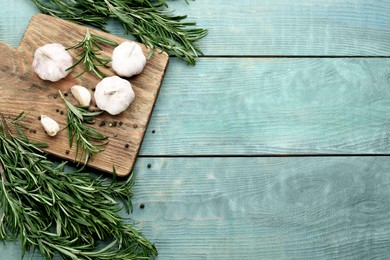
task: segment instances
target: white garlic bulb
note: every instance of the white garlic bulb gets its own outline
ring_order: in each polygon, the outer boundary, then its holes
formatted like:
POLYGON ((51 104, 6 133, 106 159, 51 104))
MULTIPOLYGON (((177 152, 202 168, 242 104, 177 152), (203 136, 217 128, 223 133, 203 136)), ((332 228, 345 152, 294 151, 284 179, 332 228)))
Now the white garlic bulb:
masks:
POLYGON ((91 95, 88 89, 84 87, 79 85, 76 85, 71 88, 71 92, 72 94, 78 102, 80 106, 89 106, 91 99, 91 95))
POLYGON ((40 121, 44 129, 49 136, 55 136, 60 130, 59 124, 54 120, 48 116, 44 115, 41 115, 41 117, 40 121))
POLYGON ((133 101, 135 97, 135 94, 131 86, 130 82, 117 76, 113 76, 111 77, 107 77, 97 84, 94 95, 96 103, 99 109, 106 111, 112 115, 116 115, 126 110, 133 101))
POLYGON ((146 62, 146 58, 140 46, 136 43, 126 41, 128 42, 124 42, 115 48, 112 55, 112 67, 116 74, 123 77, 130 77, 134 75, 140 74, 143 70, 145 66, 146 62))
POLYGON ((73 60, 69 53, 62 44, 55 43, 47 44, 37 49, 34 54, 34 58, 32 66, 34 70, 41 79, 50 81, 55 82, 65 77, 69 74, 71 70, 66 70, 73 64, 73 60))

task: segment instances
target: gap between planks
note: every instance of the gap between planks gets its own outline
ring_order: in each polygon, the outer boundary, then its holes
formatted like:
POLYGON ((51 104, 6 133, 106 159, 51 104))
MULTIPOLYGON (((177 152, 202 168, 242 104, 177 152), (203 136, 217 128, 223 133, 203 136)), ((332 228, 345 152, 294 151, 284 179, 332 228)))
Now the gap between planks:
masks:
MULTIPOLYGON (((390 58, 390 56, 339 56, 335 55, 331 56, 318 55, 295 55, 291 56, 285 55, 203 55, 198 57, 199 59, 206 58, 269 58, 282 59, 289 58, 293 59, 310 58, 319 59, 317 58, 332 59, 344 59, 342 58, 349 59, 360 59, 364 58, 371 59, 377 59, 390 58)), ((174 58, 174 55, 169 57, 174 58)))
POLYGON ((182 155, 138 155, 138 158, 246 158, 277 157, 390 157, 390 154, 247 154, 249 155, 243 154, 236 155, 234 154, 227 154, 217 155, 213 154, 209 155, 182 155))

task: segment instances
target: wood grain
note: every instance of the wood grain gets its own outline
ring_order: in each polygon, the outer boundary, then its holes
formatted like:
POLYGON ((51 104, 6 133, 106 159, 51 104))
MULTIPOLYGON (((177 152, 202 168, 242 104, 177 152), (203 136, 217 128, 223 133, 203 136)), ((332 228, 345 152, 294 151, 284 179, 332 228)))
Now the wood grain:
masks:
MULTIPOLYGON (((206 55, 217 56, 257 56, 261 55, 270 56, 382 56, 390 55, 390 1, 386 0, 305 0, 296 1, 286 0, 244 0, 240 1, 230 0, 204 0, 200 1, 190 1, 188 6, 184 1, 175 1, 169 2, 170 9, 174 10, 178 14, 188 15, 191 21, 196 21, 200 27, 209 28, 209 35, 200 41, 199 45, 206 55)), ((116 25, 111 31, 115 34, 123 33, 122 29, 116 25)))
MULTIPOLYGON (((136 178, 133 203, 134 207, 132 218, 139 222, 144 234, 155 243, 159 251, 159 260, 174 259, 365 259, 386 259, 390 252, 390 167, 389 157, 272 157, 270 158, 139 158, 135 166, 136 178)), ((17 259, 21 254, 17 243, 0 244, 1 255, 5 259, 17 259)))
MULTIPOLYGON (((298 1, 284 0, 244 0, 240 1, 224 0, 204 0, 200 1, 190 1, 189 6, 183 1, 169 1, 170 10, 175 10, 176 14, 188 15, 189 20, 198 22, 199 27, 209 28, 209 35, 200 41, 199 45, 206 55, 219 56, 241 56, 245 55, 254 56, 262 55, 271 56, 305 56, 309 55, 320 56, 389 56, 390 36, 390 2, 386 0, 303 0, 298 1)), ((0 24, 8 25, 0 28, 0 39, 14 46, 18 45, 28 21, 33 14, 38 12, 33 3, 28 0, 0 0, 2 8, 0 19, 0 24)), ((118 23, 109 23, 108 27, 111 33, 127 38, 124 34, 122 26, 118 23)))
MULTIPOLYGON (((74 45, 84 37, 87 28, 41 14, 33 17, 18 48, 13 49, 1 42, 0 47, 0 76, 3 80, 0 84, 1 95, 0 100, 0 112, 6 116, 14 117, 23 111, 30 113, 26 119, 27 125, 32 131, 27 132, 28 137, 35 141, 43 141, 48 143, 49 147, 44 151, 66 159, 73 160, 75 156, 75 147, 69 148, 67 131, 60 132, 56 137, 50 138, 46 135, 37 117, 42 114, 48 115, 60 123, 61 128, 66 127, 66 109, 64 103, 58 95, 58 91, 66 92, 74 85, 82 85, 92 90, 101 79, 87 72, 77 79, 73 77, 83 70, 82 66, 78 66, 63 80, 53 83, 39 79, 31 67, 34 51, 42 45, 55 42, 60 43, 67 47, 74 45), (70 150, 69 155, 64 152, 70 150)), ((105 151, 96 155, 87 165, 105 171, 111 172, 114 166, 118 175, 123 176, 128 175, 131 171, 144 135, 155 101, 157 97, 168 61, 167 53, 157 51, 148 62, 142 74, 129 79, 136 95, 136 99, 126 111, 117 116, 111 116, 106 113, 98 117, 96 123, 93 127, 109 137, 109 144, 105 147, 105 151), (101 121, 105 121, 105 126, 98 126, 101 121), (116 123, 116 126, 109 126, 116 123)), ((126 40, 121 38, 104 33, 92 30, 92 32, 120 43, 126 40)), ((111 56, 113 46, 104 46, 101 55, 107 57, 111 56)), ((112 71, 105 68, 104 72, 108 75, 115 75, 112 71)), ((146 56, 150 52, 145 46, 141 45, 146 56)), ((79 51, 71 50, 71 56, 76 57, 79 51)), ((68 98, 74 102, 73 96, 68 98)))
POLYGON ((390 123, 390 59, 353 59, 271 59, 249 58, 202 58, 195 67, 182 66, 177 60, 173 60, 168 71, 148 129, 148 134, 140 151, 140 155, 222 155, 323 154, 378 154, 390 152, 389 131, 390 123), (154 128, 155 134, 150 133, 154 128))
POLYGON ((137 174, 134 203, 135 207, 134 218, 141 221, 145 234, 156 243, 159 253, 159 259, 349 259, 386 259, 390 253, 389 245, 390 241, 390 161, 388 157, 290 157, 286 158, 172 158, 168 159, 146 158, 138 160, 135 170, 137 174), (138 207, 141 203, 145 206, 143 210, 138 207))

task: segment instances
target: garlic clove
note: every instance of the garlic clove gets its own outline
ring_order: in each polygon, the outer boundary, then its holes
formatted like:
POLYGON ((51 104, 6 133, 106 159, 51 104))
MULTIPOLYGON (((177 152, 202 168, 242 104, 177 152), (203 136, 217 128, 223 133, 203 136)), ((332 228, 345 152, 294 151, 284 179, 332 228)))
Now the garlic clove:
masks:
POLYGON ((40 121, 44 129, 49 136, 55 136, 60 130, 59 124, 56 121, 49 117, 45 115, 41 115, 41 119, 40 121))
POLYGON ((71 88, 71 92, 72 94, 78 102, 80 106, 89 106, 91 101, 91 94, 88 89, 84 87, 79 85, 76 85, 71 88))
POLYGON ((106 77, 96 85, 95 91, 94 95, 96 103, 99 109, 106 111, 112 115, 116 115, 126 110, 133 101, 135 97, 135 94, 133 90, 129 81, 116 76, 106 77))
POLYGON ((63 78, 64 78, 69 74, 71 70, 66 70, 73 64, 73 60, 71 56, 64 46, 60 44, 56 43, 47 44, 38 48, 34 54, 34 58, 32 66, 34 71, 40 78, 44 80, 48 80, 54 82, 58 81, 63 78))
POLYGON ((146 58, 140 46, 136 43, 126 41, 128 42, 124 42, 115 48, 112 55, 112 67, 116 74, 123 77, 130 77, 134 75, 140 74, 143 70, 146 64, 146 58))

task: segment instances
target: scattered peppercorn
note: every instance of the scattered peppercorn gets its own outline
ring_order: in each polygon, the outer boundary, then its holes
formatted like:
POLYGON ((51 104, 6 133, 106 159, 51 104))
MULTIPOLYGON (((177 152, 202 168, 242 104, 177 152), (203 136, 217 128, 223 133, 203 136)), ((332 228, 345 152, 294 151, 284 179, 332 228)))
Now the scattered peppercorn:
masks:
POLYGON ((120 120, 119 125, 119 126, 123 126, 121 125, 123 124, 120 120))
POLYGON ((125 144, 125 148, 129 148, 129 144, 125 144))
POLYGON ((156 131, 154 130, 152 130, 153 135, 156 131))
POLYGON ((38 116, 38 120, 41 120, 41 116, 38 116))
POLYGON ((140 204, 140 208, 143 209, 145 208, 145 205, 144 204, 140 204))
POLYGON ((105 121, 101 121, 99 124, 100 128, 101 126, 105 126, 106 122, 105 124, 105 121))
POLYGON ((152 165, 149 163, 148 165, 147 163, 147 168, 151 168, 152 165))
POLYGON ((60 114, 63 115, 65 113, 62 111, 60 111, 60 114))
POLYGON ((68 154, 71 152, 68 150, 66 150, 65 153, 68 154))

